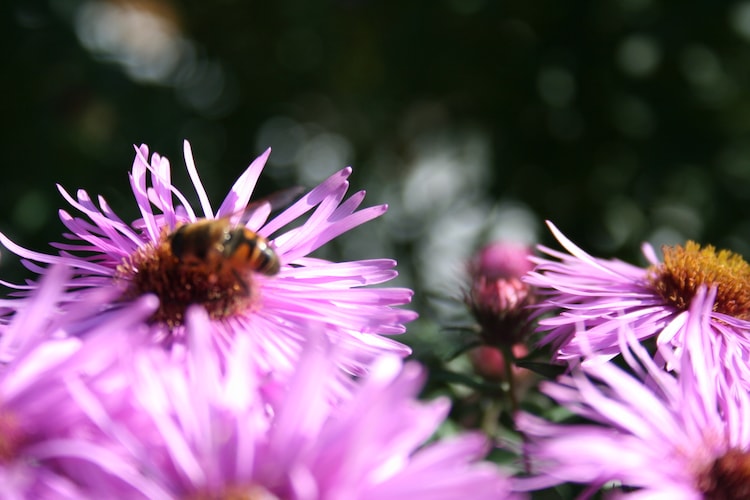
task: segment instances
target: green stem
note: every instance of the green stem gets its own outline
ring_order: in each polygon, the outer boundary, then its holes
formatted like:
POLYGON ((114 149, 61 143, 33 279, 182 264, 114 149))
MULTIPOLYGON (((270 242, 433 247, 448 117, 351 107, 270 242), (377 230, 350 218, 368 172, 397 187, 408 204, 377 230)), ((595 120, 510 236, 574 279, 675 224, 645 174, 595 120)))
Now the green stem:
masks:
MULTIPOLYGON (((515 417, 520 408, 516 392, 516 381, 513 370, 516 363, 516 359, 511 346, 504 345, 500 347, 505 362, 504 365, 507 384, 507 392, 511 408, 511 421, 515 427, 515 417)), ((524 469, 526 473, 530 473, 531 467, 528 457, 524 450, 522 460, 524 469)), ((521 440, 525 443, 526 439, 525 434, 515 429, 520 435, 521 440)))
POLYGON ((513 422, 515 418, 515 415, 520 409, 516 393, 516 386, 513 368, 515 365, 516 359, 512 351, 512 346, 504 345, 499 347, 504 357, 504 363, 505 377, 508 385, 507 392, 511 407, 511 415, 513 422))

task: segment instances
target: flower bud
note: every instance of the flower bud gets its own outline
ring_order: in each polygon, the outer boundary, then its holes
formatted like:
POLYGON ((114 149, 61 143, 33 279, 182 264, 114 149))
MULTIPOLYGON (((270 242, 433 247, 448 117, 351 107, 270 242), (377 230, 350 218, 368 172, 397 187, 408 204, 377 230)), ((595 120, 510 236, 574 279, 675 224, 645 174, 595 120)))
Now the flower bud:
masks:
POLYGON ((469 291, 465 295, 465 301, 480 327, 483 342, 493 346, 512 345, 522 341, 528 330, 528 321, 530 313, 528 306, 535 302, 535 296, 531 287, 522 281, 521 277, 533 268, 533 264, 527 258, 532 254, 529 248, 515 244, 503 243, 494 243, 480 250, 469 265, 471 283, 469 291))
MULTIPOLYGON (((487 381, 496 382, 506 381, 507 376, 504 355, 498 348, 490 346, 480 346, 469 352, 469 357, 475 372, 487 381)), ((527 369, 514 366, 512 369, 513 376, 518 380, 525 379, 531 376, 532 372, 527 369)), ((528 348, 523 344, 517 344, 512 347, 513 355, 517 358, 522 358, 528 354, 528 348)))
POLYGON ((517 243, 499 242, 495 242, 484 247, 475 255, 471 262, 469 271, 472 277, 483 276, 490 279, 507 278, 520 278, 534 268, 534 264, 528 259, 532 254, 531 248, 517 243))

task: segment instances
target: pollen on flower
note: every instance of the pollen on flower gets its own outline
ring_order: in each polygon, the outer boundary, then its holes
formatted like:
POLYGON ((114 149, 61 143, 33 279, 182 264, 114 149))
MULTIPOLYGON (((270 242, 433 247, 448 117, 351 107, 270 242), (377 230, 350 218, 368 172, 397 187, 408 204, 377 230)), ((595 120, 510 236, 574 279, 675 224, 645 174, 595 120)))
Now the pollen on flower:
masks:
POLYGON ((654 266, 650 269, 648 278, 655 291, 669 303, 681 310, 687 309, 699 286, 704 285, 710 286, 715 285, 718 289, 714 310, 744 320, 750 319, 750 265, 739 255, 728 250, 716 251, 715 247, 709 245, 701 249, 700 245, 689 240, 685 246, 663 247, 664 260, 661 264, 654 266))
POLYGON ((181 262, 173 253, 165 231, 158 243, 141 246, 118 266, 116 276, 125 285, 124 300, 130 300, 148 293, 154 294, 159 298, 160 304, 150 321, 167 325, 171 329, 183 325, 185 312, 190 305, 202 305, 212 319, 223 319, 251 309, 257 298, 250 275, 244 276, 206 264, 181 262))
POLYGON ((750 498, 750 453, 735 448, 730 450, 722 456, 714 461, 712 465, 699 477, 697 486, 707 500, 732 499, 750 498))

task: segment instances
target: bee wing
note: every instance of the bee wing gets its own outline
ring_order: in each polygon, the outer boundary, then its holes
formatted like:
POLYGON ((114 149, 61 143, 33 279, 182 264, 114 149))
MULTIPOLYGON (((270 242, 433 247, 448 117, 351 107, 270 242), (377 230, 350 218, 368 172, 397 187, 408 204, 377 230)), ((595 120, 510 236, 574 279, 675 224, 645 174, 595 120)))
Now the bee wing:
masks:
POLYGON ((271 214, 288 206, 298 199, 305 190, 302 186, 296 186, 275 192, 263 198, 256 200, 249 204, 242 210, 228 217, 233 225, 244 225, 250 228, 257 228, 263 225, 271 214))
MULTIPOLYGON (((302 186, 295 186, 290 188, 282 189, 256 201, 265 204, 269 204, 273 213, 287 207, 299 199, 306 189, 302 186)), ((254 205, 254 203, 248 206, 254 205)))

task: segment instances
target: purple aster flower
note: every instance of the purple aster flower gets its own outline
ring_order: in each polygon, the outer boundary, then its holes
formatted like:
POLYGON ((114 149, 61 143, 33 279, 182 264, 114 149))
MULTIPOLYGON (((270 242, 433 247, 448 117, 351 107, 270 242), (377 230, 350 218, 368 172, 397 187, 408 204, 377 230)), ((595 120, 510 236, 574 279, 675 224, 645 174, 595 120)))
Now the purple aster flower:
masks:
POLYGON ((538 266, 524 278, 527 283, 536 287, 541 300, 537 307, 541 317, 539 330, 547 332, 540 343, 552 345, 557 359, 570 360, 580 357, 608 359, 620 352, 619 331, 627 325, 639 341, 656 336, 657 345, 669 345, 679 354, 683 348, 685 331, 690 315, 689 305, 700 286, 717 286, 717 297, 706 334, 710 337, 713 350, 746 365, 750 358, 750 266, 740 256, 726 250, 718 251, 710 245, 703 248, 691 241, 684 246, 663 247, 663 262, 658 260, 652 247, 643 244, 643 253, 651 265, 645 269, 617 260, 606 260, 590 256, 564 236, 555 226, 548 222, 550 229, 570 255, 541 246, 539 250, 559 260, 531 257, 538 266))
MULTIPOLYGON (((91 287, 118 287, 122 294, 120 300, 126 302, 143 295, 156 294, 161 304, 150 320, 153 337, 169 345, 184 340, 184 313, 190 304, 202 304, 212 320, 209 332, 218 348, 226 350, 233 336, 248 335, 254 344, 254 361, 263 369, 292 369, 308 324, 323 323, 332 340, 350 353, 343 361, 351 371, 358 372, 377 354, 388 350, 406 356, 408 348, 384 336, 405 332, 404 323, 417 317, 414 312, 393 307, 408 303, 413 292, 404 288, 372 288, 395 277, 394 260, 380 259, 338 263, 311 257, 310 253, 345 232, 385 213, 386 205, 357 210, 365 195, 362 190, 345 199, 351 168, 339 171, 271 219, 271 202, 260 203, 248 209, 248 202, 270 151, 266 151, 241 175, 217 210, 213 209, 198 176, 188 142, 184 144, 186 166, 200 201, 202 215, 197 215, 184 196, 172 183, 169 160, 154 153, 149 164, 147 146, 138 147, 129 180, 142 218, 129 225, 120 219, 101 196, 97 203, 82 189, 75 198, 59 186, 62 196, 86 218, 78 218, 61 209, 60 217, 70 232, 64 235, 71 243, 56 243, 59 255, 50 255, 21 248, 0 233, 0 242, 20 256, 31 270, 41 272, 45 264, 59 263, 76 270, 68 284, 70 301, 83 300, 91 287)), ((5 307, 21 307, 6 300, 5 307)))
POLYGON ((610 362, 580 366, 570 375, 543 386, 543 390, 560 404, 593 423, 570 425, 553 424, 527 414, 521 414, 517 423, 527 440, 527 450, 535 476, 517 480, 521 489, 538 489, 565 482, 588 483, 588 495, 592 494, 606 483, 614 481, 631 490, 622 495, 637 498, 721 499, 750 498, 750 396, 743 381, 714 348, 711 336, 716 288, 707 293, 705 287, 700 287, 693 298, 685 329, 685 351, 680 360, 671 360, 681 366, 677 376, 662 370, 636 340, 630 330, 622 331, 623 352, 636 376, 627 373, 610 362))
MULTIPOLYGON (((112 498, 111 486, 126 497, 171 498, 397 499, 510 498, 509 482, 494 465, 480 461, 488 449, 485 438, 474 433, 425 446, 450 409, 445 398, 428 403, 416 401, 425 373, 415 364, 402 365, 399 357, 389 354, 376 360, 367 376, 353 392, 334 401, 329 397, 332 387, 340 386, 342 373, 332 361, 341 353, 323 335, 310 334, 292 379, 285 381, 269 380, 247 365, 254 351, 248 336, 237 337, 224 361, 210 348, 204 332, 212 327, 204 309, 192 308, 187 313, 187 362, 177 362, 161 349, 139 350, 124 363, 130 366, 131 381, 127 390, 134 400, 133 415, 98 419, 104 429, 118 429, 112 440, 120 439, 114 449, 128 449, 131 456, 89 453, 84 484, 103 498, 112 498), (131 492, 120 489, 123 484, 131 486, 131 492)), ((99 441, 91 445, 105 451, 112 448, 99 441)))
MULTIPOLYGON (((115 379, 102 376, 104 369, 114 363, 122 354, 111 334, 118 331, 127 331, 129 335, 122 338, 132 343, 137 337, 131 334, 156 309, 157 301, 149 296, 109 314, 99 315, 92 321, 86 321, 85 315, 101 310, 102 305, 93 299, 107 300, 106 295, 91 294, 90 300, 66 311, 57 306, 65 300, 65 286, 71 274, 61 266, 53 266, 45 275, 34 293, 29 296, 20 310, 2 326, 0 341, 0 479, 2 498, 90 498, 91 491, 64 473, 59 462, 50 458, 50 449, 67 448, 74 454, 82 451, 88 444, 80 435, 102 434, 70 392, 78 380, 83 380, 102 394, 119 391, 115 379)), ((119 387, 123 387, 124 378, 120 376, 119 387)))

